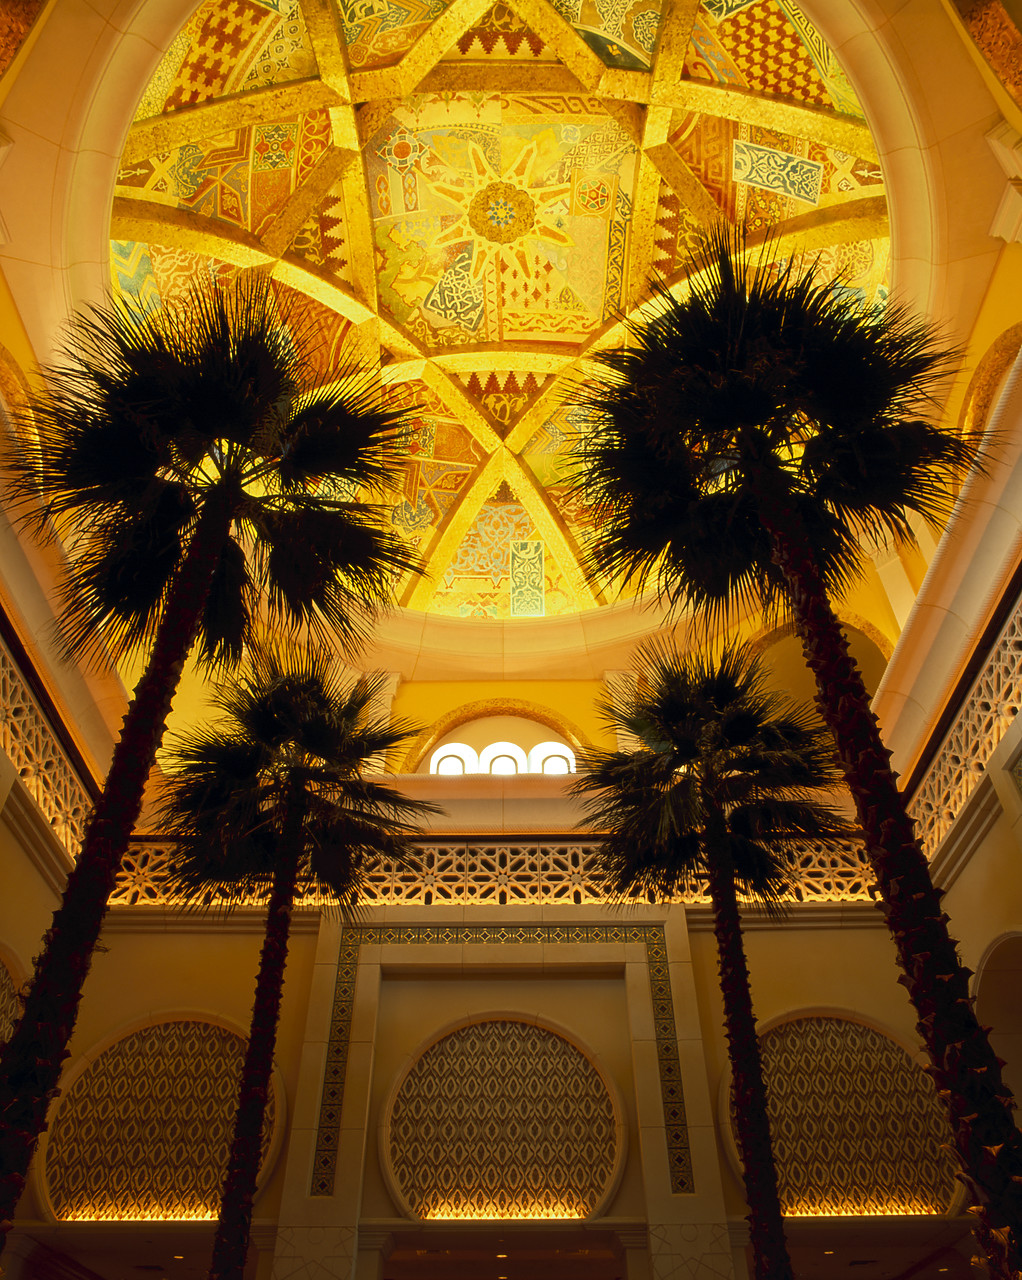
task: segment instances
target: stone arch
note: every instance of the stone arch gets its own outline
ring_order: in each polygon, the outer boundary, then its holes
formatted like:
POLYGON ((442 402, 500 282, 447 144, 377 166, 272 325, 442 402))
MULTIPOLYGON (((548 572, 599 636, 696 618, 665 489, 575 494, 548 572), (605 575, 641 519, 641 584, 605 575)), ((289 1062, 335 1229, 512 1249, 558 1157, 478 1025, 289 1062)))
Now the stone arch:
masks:
POLYGON ((498 698, 467 703, 440 716, 435 723, 420 734, 410 746, 398 772, 411 773, 420 770, 436 746, 462 726, 474 721, 489 717, 508 716, 531 720, 560 736, 571 746, 576 755, 590 744, 578 728, 565 717, 540 704, 520 699, 498 698))
POLYGON ((995 1053, 1004 1060, 1002 1077, 1017 1099, 1022 1099, 1022 1011, 1018 995, 1022 978, 1022 933, 1013 933, 999 938, 988 949, 979 967, 975 983, 977 1017, 982 1025, 990 1026, 990 1041, 995 1053))

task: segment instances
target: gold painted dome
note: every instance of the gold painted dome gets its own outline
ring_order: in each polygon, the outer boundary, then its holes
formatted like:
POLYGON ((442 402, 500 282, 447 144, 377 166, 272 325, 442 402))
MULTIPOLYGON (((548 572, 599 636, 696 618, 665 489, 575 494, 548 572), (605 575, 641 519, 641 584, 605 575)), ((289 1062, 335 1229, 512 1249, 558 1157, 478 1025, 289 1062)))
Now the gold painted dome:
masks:
POLYGON ((827 45, 792 0, 498 0, 205 0, 170 46, 141 101, 123 152, 113 213, 112 271, 115 289, 152 306, 182 291, 195 273, 266 269, 323 333, 323 372, 351 358, 380 364, 388 401, 418 407, 402 489, 393 499, 392 522, 425 557, 431 576, 403 583, 399 598, 405 607, 453 618, 557 617, 611 602, 614 589, 589 579, 579 564, 589 513, 565 485, 565 460, 579 422, 570 393, 593 350, 620 342, 621 320, 647 296, 650 279, 675 280, 699 231, 720 216, 780 235, 779 253, 814 252, 837 286, 873 302, 886 291, 889 253, 884 182, 858 100, 827 45))

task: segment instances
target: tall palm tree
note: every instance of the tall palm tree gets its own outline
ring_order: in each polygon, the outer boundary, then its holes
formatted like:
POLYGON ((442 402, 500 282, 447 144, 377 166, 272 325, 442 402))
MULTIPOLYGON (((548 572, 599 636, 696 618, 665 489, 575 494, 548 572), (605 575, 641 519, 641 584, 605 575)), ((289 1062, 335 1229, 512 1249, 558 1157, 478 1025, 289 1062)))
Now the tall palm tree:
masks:
POLYGON ((211 1280, 241 1280, 248 1248, 263 1129, 283 988, 290 921, 296 896, 318 888, 339 903, 346 916, 357 910, 368 871, 382 859, 408 861, 417 829, 413 820, 438 810, 367 776, 377 758, 410 737, 412 726, 382 720, 373 710, 382 680, 369 675, 346 681, 331 673, 329 659, 309 648, 287 658, 268 650, 255 656, 252 672, 222 686, 217 696, 223 718, 183 739, 169 754, 170 776, 162 809, 163 831, 177 843, 171 866, 171 884, 193 901, 265 899, 268 922, 257 979, 251 1030, 241 1076, 238 1107, 210 1273, 211 1280))
POLYGON ((860 823, 938 1094, 947 1108, 961 1164, 977 1205, 988 1256, 998 1276, 1022 1270, 1022 1143, 996 1057, 974 1015, 964 971, 859 673, 830 603, 861 570, 864 539, 911 539, 913 514, 932 521, 947 514, 954 484, 975 460, 975 444, 936 424, 936 393, 954 361, 929 329, 897 308, 861 310, 793 261, 772 265, 768 245, 750 265, 743 233, 721 228, 709 238, 680 300, 663 292, 647 317, 630 327, 630 347, 601 357, 596 387, 587 394, 594 421, 580 449, 577 483, 592 504, 600 538, 594 554, 603 569, 655 585, 671 601, 722 614, 750 602, 789 610, 819 690, 819 706, 835 740, 860 823))
POLYGON ((608 701, 601 707, 609 727, 627 733, 635 745, 625 750, 588 752, 572 789, 586 804, 586 826, 603 834, 595 869, 612 896, 626 901, 640 896, 664 902, 705 879, 712 905, 729 1056, 732 1068, 735 1121, 749 1209, 750 1237, 757 1280, 793 1280, 786 1244, 767 1114, 767 1101, 743 944, 738 894, 776 910, 796 857, 819 843, 849 834, 851 829, 837 813, 819 802, 818 790, 832 788, 841 781, 830 736, 805 708, 766 690, 760 662, 742 645, 724 650, 719 661, 681 656, 671 642, 647 644, 637 655, 637 689, 620 703, 608 701))
POLYGON ((356 495, 381 493, 397 470, 400 416, 382 410, 375 378, 355 371, 316 391, 308 352, 314 337, 281 307, 266 279, 250 277, 231 287, 209 285, 161 312, 101 308, 79 319, 5 462, 6 479, 27 520, 61 537, 69 558, 61 636, 68 654, 79 657, 105 645, 115 657, 140 652, 148 658, 123 722, 104 790, 89 820, 80 853, 38 959, 21 1020, 0 1056, 0 1249, 14 1212, 72 1034, 82 988, 120 862, 140 812, 144 790, 184 662, 194 646, 207 666, 236 664, 256 624, 334 632, 348 645, 358 640, 375 609, 389 598, 393 577, 415 565, 378 510, 356 495))

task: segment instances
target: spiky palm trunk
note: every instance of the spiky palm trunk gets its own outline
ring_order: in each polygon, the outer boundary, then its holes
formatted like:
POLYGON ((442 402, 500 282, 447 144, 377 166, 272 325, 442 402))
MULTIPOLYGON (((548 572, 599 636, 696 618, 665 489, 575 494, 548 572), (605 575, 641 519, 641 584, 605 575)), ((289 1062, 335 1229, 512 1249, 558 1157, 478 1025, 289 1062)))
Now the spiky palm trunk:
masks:
POLYGON ((208 1280, 242 1280, 250 1239, 251 1221, 261 1154, 262 1134, 269 1091, 288 952, 288 941, 299 866, 297 853, 300 822, 293 818, 287 819, 282 839, 282 856, 275 869, 271 894, 268 905, 266 932, 261 953, 249 1039, 242 1070, 232 1144, 222 1194, 218 1225, 208 1280))
POLYGON ((203 509, 186 554, 175 577, 145 673, 136 686, 113 756, 105 787, 87 825, 81 849, 37 959, 22 1015, 0 1055, 0 1247, 2 1251, 38 1140, 45 1128, 48 1106, 55 1095, 74 1026, 84 984, 122 858, 140 813, 147 781, 185 661, 193 643, 230 522, 226 503, 210 500, 203 509))
POLYGON ((894 774, 860 674, 830 604, 803 530, 790 513, 762 518, 773 542, 774 559, 782 573, 806 659, 817 681, 819 709, 834 736, 882 900, 882 908, 895 945, 904 984, 918 1016, 917 1029, 929 1053, 931 1077, 950 1120, 956 1150, 984 1227, 977 1234, 995 1278, 1011 1280, 1022 1272, 1022 1138, 1012 1118, 1013 1097, 1001 1077, 1001 1065, 975 1015, 968 987, 970 972, 962 966, 923 853, 894 774))
MULTIPOLYGON (((707 821, 708 885, 712 905, 728 1052, 732 1070, 736 1127, 749 1213, 750 1238, 756 1280, 795 1280, 786 1244, 767 1110, 767 1095, 753 1011, 749 973, 743 946, 741 924, 733 871, 720 852, 726 847, 723 839, 712 845, 712 821, 707 821)), ((724 831, 722 815, 717 825, 724 831)))

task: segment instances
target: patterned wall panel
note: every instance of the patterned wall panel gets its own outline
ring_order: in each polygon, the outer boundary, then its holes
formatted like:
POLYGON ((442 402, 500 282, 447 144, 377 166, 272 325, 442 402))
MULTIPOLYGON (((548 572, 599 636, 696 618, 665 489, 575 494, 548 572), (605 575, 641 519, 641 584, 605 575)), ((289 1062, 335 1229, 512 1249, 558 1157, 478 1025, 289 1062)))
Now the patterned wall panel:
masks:
POLYGON ((665 933, 662 925, 572 925, 481 926, 477 925, 400 926, 362 926, 345 928, 341 936, 310 1194, 315 1197, 333 1195, 358 964, 362 945, 377 946, 412 945, 462 946, 467 943, 486 946, 531 945, 644 944, 653 1013, 670 1185, 674 1193, 691 1193, 695 1190, 665 933))
POLYGON ((596 1211, 612 1186, 621 1145, 619 1120, 608 1087, 597 1068, 575 1045, 549 1029, 520 1020, 503 1019, 471 1023, 441 1038, 416 1059, 393 1097, 383 1143, 383 1158, 399 1201, 417 1218, 583 1218, 596 1211))
MULTIPOLYGON (((147 1027, 125 1036, 99 1056, 65 1092, 50 1130, 45 1163, 47 1185, 55 1214, 61 1220, 210 1219, 218 1215, 220 1189, 227 1162, 245 1042, 242 1037, 221 1027, 198 1021, 173 1021, 147 1027)), ((264 1161, 272 1139, 276 1110, 272 1088, 263 1138, 264 1161)))
MULTIPOLYGON (((594 845, 567 841, 522 841, 512 843, 458 842, 420 845, 417 868, 380 864, 367 878, 364 892, 365 902, 376 905, 430 906, 440 904, 488 906, 557 904, 581 906, 608 902, 593 871, 594 845)), ((859 844, 846 840, 809 851, 801 857, 790 899, 808 903, 871 901, 872 875, 859 844)), ((111 901, 112 905, 161 907, 180 902, 167 889, 170 847, 157 842, 133 844, 125 857, 111 901)), ((707 902, 700 886, 679 895, 679 902, 707 902)))
POLYGON ((764 1033, 761 1041, 783 1212, 793 1215, 851 1215, 930 1214, 946 1212, 957 1188, 954 1160, 940 1148, 951 1137, 929 1078, 902 1047, 879 1031, 844 1018, 806 1017, 787 1022, 764 1033))
POLYGON ((4 963, 0 960, 0 1044, 5 1043, 21 1011, 17 987, 13 977, 4 963))

